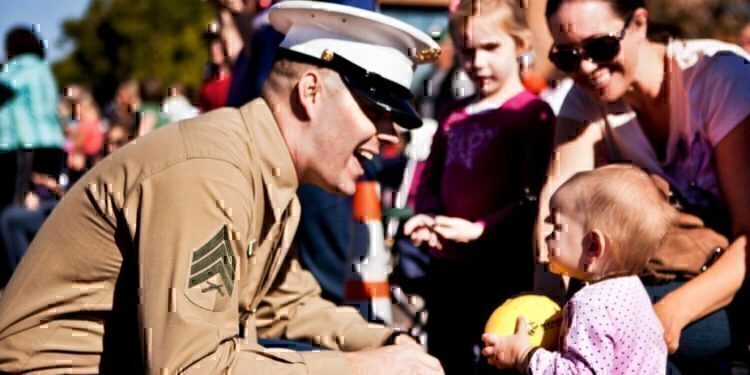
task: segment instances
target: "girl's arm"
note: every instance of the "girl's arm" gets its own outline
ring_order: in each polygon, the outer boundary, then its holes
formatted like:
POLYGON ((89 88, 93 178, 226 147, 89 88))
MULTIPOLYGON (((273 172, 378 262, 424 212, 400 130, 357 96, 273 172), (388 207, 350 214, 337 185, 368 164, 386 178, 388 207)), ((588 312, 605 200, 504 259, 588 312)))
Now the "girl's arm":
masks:
POLYGON ((747 237, 750 232, 750 193, 750 171, 747 167, 750 162, 750 117, 749 115, 713 148, 718 177, 724 199, 730 214, 735 239, 723 256, 707 271, 666 296, 655 305, 655 309, 665 329, 665 338, 670 351, 674 352, 679 344, 680 332, 687 324, 729 304, 745 279, 748 260, 747 237))

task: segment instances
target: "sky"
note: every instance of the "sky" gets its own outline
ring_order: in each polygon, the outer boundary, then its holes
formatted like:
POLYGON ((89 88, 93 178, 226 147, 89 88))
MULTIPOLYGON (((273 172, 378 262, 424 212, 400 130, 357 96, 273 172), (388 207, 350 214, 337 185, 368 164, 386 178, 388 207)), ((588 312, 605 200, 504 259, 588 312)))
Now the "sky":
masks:
POLYGON ((72 43, 61 44, 62 32, 62 24, 65 19, 82 17, 90 1, 91 0, 0 0, 0 62, 5 60, 5 36, 8 31, 15 26, 32 26, 48 43, 48 59, 53 62, 64 58, 73 48, 72 43))

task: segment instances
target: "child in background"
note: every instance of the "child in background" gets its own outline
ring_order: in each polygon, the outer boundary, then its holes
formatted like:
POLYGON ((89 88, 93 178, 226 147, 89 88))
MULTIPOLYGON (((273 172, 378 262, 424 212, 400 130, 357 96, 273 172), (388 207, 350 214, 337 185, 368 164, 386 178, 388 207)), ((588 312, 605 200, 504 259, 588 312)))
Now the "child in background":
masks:
POLYGON ((530 348, 524 320, 519 318, 517 333, 513 336, 499 338, 492 334, 483 335, 485 346, 482 352, 490 363, 500 368, 516 368, 523 373, 544 374, 665 374, 667 367, 667 350, 661 325, 652 307, 651 302, 637 274, 642 271, 651 255, 663 241, 677 214, 646 173, 632 166, 613 165, 586 172, 579 173, 561 186, 550 200, 551 217, 547 219, 554 224, 554 232, 545 238, 550 250, 550 270, 556 274, 569 276, 590 283, 572 296, 563 309, 563 320, 557 352, 530 348))
POLYGON ((85 162, 85 168, 90 168, 97 162, 101 154, 103 145, 104 135, 99 109, 95 101, 88 95, 83 97, 73 106, 75 107, 74 114, 77 120, 77 126, 72 131, 73 144, 69 154, 79 154, 85 162))
POLYGON ((418 214, 406 222, 405 231, 416 245, 430 245, 431 262, 427 273, 428 352, 440 359, 447 374, 472 374, 479 359, 480 338, 484 324, 494 308, 506 298, 532 287, 533 271, 532 236, 533 218, 536 212, 535 198, 544 179, 552 142, 554 115, 549 106, 524 88, 519 73, 520 56, 530 50, 530 32, 526 24, 523 7, 515 0, 463 0, 450 18, 451 36, 462 65, 476 87, 476 95, 461 101, 439 126, 419 184, 415 207, 418 214))

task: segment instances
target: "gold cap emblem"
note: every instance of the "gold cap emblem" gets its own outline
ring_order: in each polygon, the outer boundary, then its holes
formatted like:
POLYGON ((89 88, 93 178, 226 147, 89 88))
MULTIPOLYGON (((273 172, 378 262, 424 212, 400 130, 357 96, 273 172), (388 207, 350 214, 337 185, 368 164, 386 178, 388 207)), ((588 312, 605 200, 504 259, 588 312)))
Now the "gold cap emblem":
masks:
POLYGON ((431 48, 420 51, 415 54, 415 58, 419 63, 430 62, 436 60, 440 56, 441 52, 441 48, 431 48))
POLYGON ((325 49, 322 53, 321 55, 321 59, 327 62, 328 62, 332 61, 334 57, 334 53, 330 50, 329 49, 325 49))

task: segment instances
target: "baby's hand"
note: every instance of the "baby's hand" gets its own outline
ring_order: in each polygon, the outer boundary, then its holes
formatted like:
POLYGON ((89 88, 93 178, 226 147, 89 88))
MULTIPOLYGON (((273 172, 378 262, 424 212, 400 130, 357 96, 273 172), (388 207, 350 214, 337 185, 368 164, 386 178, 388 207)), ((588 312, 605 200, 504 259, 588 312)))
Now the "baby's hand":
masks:
POLYGON ((485 346, 482 350, 482 355, 488 358, 488 363, 500 369, 516 368, 520 371, 525 373, 528 362, 528 356, 532 348, 529 342, 527 324, 523 316, 519 316, 516 327, 516 333, 512 336, 498 337, 494 334, 490 333, 485 333, 482 337, 485 346))

